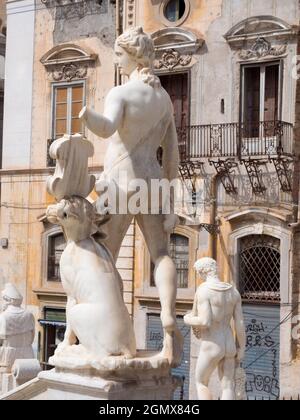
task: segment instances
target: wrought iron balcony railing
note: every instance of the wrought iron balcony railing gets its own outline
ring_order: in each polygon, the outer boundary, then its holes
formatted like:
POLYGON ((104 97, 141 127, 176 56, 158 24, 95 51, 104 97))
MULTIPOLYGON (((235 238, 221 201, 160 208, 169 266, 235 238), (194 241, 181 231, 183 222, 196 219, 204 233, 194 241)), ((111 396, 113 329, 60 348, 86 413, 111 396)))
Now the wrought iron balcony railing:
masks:
POLYGON ((177 129, 178 135, 180 153, 182 162, 204 158, 235 158, 246 159, 250 157, 262 157, 283 155, 288 156, 293 156, 293 125, 282 121, 264 121, 266 122, 248 123, 233 123, 206 125, 195 125, 177 129))

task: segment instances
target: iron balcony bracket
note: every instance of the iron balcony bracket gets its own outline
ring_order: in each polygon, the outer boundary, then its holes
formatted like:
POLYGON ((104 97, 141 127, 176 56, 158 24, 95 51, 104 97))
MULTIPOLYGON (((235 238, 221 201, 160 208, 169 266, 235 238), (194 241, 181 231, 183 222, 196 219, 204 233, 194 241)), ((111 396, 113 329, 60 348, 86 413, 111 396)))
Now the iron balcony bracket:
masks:
POLYGON ((263 172, 260 168, 261 166, 266 164, 267 162, 266 160, 254 159, 249 158, 248 160, 241 160, 241 161, 245 166, 248 175, 252 188, 254 194, 259 195, 263 194, 267 189, 264 184, 263 181, 262 176, 263 172))
POLYGON ((204 164, 203 162, 199 161, 191 162, 193 161, 185 161, 180 163, 179 168, 180 176, 187 189, 192 192, 192 196, 193 204, 196 204, 197 186, 197 180, 200 174, 204 164))
POLYGON ((235 174, 235 168, 237 168, 239 164, 231 159, 221 160, 220 158, 218 161, 210 160, 209 162, 211 166, 214 166, 217 173, 227 194, 237 194, 237 187, 235 186, 233 177, 235 174))
POLYGON ((292 166, 294 162, 294 159, 290 158, 285 158, 280 155, 279 154, 276 158, 274 157, 270 158, 270 161, 273 162, 278 178, 281 188, 282 191, 287 193, 291 193, 293 191, 292 184, 292 175, 293 171, 292 166))
POLYGON ((214 236, 220 233, 220 229, 219 224, 207 224, 203 223, 201 224, 200 225, 200 229, 205 229, 210 235, 214 235, 214 236))

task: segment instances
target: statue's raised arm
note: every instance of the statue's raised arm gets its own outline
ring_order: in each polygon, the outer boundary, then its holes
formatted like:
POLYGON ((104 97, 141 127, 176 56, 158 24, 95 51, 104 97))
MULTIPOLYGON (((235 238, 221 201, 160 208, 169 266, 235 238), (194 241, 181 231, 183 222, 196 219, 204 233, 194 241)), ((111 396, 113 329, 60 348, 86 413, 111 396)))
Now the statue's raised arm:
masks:
POLYGON ((123 115, 124 111, 124 102, 122 98, 122 94, 118 88, 113 88, 110 92, 107 97, 105 105, 105 110, 103 116, 90 109, 85 106, 79 115, 79 117, 89 130, 98 136, 104 138, 108 138, 112 136, 119 128, 122 122, 123 115))

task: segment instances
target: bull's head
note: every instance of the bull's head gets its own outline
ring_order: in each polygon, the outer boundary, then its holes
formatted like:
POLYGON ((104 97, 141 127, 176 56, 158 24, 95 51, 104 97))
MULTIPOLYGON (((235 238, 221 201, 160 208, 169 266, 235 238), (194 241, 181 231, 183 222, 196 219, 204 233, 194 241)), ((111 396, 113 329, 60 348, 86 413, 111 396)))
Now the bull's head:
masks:
MULTIPOLYGON (((61 225, 68 240, 71 240, 77 242, 85 239, 93 235, 97 234, 97 238, 101 237, 101 235, 99 231, 101 225, 105 224, 109 220, 109 216, 99 215, 96 211, 95 206, 85 199, 81 197, 74 196, 68 199, 61 200, 58 204, 49 206, 46 215, 50 223, 61 225)), ((106 237, 103 233, 102 237, 106 237)))

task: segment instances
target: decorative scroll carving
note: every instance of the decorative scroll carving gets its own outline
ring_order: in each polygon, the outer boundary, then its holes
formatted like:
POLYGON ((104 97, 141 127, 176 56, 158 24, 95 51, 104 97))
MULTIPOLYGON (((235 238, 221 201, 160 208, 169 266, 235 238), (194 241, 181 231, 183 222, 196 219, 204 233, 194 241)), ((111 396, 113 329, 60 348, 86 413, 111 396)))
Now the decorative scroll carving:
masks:
POLYGON ((92 175, 89 175, 88 168, 88 158, 92 157, 94 153, 94 146, 88 141, 83 139, 84 138, 79 134, 72 136, 67 135, 53 142, 50 148, 50 158, 57 160, 56 169, 54 175, 48 178, 47 183, 47 192, 54 197, 58 202, 66 197, 78 196, 85 198, 91 193, 95 185, 96 178, 92 175))
POLYGON ((191 63, 192 59, 192 55, 182 55, 177 51, 173 49, 169 49, 162 55, 161 59, 155 60, 154 64, 155 68, 155 69, 159 70, 164 68, 169 70, 173 70, 175 67, 180 66, 184 67, 189 65, 191 63))
POLYGON ((244 60, 249 60, 254 58, 257 59, 263 58, 267 56, 271 56, 275 57, 284 55, 285 54, 287 50, 287 46, 286 44, 277 46, 272 46, 271 43, 264 38, 262 37, 258 37, 257 39, 250 49, 246 50, 241 50, 239 54, 240 58, 244 60))
POLYGON ((81 66, 78 64, 68 64, 64 65, 58 66, 52 70, 52 78, 56 81, 65 81, 69 82, 75 79, 82 79, 86 77, 87 76, 88 68, 87 66, 81 66))

